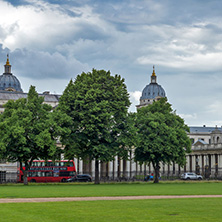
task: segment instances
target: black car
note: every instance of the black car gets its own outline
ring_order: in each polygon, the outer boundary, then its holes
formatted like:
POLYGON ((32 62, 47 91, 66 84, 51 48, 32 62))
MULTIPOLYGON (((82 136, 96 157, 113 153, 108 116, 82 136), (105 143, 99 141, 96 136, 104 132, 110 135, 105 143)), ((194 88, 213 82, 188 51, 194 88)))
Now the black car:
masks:
POLYGON ((92 179, 91 175, 85 174, 78 174, 80 175, 76 175, 68 179, 67 178, 67 182, 91 182, 92 180, 92 179))

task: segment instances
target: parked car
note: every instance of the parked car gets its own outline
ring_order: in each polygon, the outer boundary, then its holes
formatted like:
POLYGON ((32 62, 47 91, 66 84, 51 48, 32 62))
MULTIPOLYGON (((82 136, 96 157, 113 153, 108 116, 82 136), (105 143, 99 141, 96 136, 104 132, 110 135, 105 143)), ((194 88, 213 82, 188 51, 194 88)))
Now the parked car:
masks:
POLYGON ((186 173, 185 173, 181 175, 181 179, 186 180, 201 180, 204 178, 200 175, 195 174, 197 173, 188 172, 186 173))
POLYGON ((91 182, 92 180, 92 179, 91 175, 87 174, 78 174, 80 175, 76 175, 68 179, 67 178, 67 182, 91 182))

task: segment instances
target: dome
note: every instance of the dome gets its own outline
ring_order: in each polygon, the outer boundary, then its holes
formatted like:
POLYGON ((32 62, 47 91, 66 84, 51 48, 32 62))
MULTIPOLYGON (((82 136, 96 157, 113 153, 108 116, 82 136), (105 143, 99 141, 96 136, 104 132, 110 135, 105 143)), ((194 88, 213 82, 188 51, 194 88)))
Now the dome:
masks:
POLYGON ((0 76, 0 90, 9 91, 18 91, 22 92, 21 85, 18 79, 13 74, 5 73, 0 76))
POLYGON ((140 98, 140 104, 136 106, 137 108, 138 109, 147 106, 151 104, 155 101, 159 100, 161 98, 166 97, 166 94, 163 88, 157 82, 157 78, 154 67, 153 65, 153 72, 151 76, 151 82, 144 88, 142 92, 142 96, 140 98))
POLYGON ((11 64, 10 66, 8 55, 7 56, 7 61, 5 65, 5 71, 0 77, 0 90, 7 91, 14 91, 23 92, 22 88, 21 90, 21 85, 19 81, 11 72, 11 64))
POLYGON ((157 78, 154 67, 153 65, 153 72, 151 76, 151 83, 144 88, 142 92, 142 97, 141 95, 140 100, 147 100, 145 99, 151 100, 149 99, 154 100, 161 97, 166 97, 165 91, 164 90, 157 82, 157 78))
POLYGON ((142 97, 141 95, 140 100, 149 99, 154 99, 158 97, 166 97, 164 89, 159 84, 155 83, 151 83, 145 87, 142 92, 142 97))

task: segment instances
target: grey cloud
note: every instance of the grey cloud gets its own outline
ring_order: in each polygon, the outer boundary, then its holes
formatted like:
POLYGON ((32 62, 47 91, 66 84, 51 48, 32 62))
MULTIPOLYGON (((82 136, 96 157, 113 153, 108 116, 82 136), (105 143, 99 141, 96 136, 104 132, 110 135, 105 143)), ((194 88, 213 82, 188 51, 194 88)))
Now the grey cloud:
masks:
POLYGON ((10 53, 10 58, 13 68, 16 72, 20 74, 20 76, 27 77, 34 79, 42 79, 42 80, 51 78, 58 79, 69 79, 74 77, 78 74, 85 70, 88 70, 88 66, 81 63, 72 57, 68 57, 68 58, 57 52, 51 54, 47 52, 38 51, 24 50, 20 50, 18 49, 10 53))

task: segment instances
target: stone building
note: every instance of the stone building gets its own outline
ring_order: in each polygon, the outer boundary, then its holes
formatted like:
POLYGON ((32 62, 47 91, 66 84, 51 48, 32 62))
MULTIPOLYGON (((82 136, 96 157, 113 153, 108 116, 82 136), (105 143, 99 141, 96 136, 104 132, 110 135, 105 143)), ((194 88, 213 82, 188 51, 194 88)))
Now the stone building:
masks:
POLYGON ((192 150, 191 154, 187 155, 187 170, 195 172, 195 171, 200 174, 201 174, 207 178, 211 177, 214 178, 218 178, 222 179, 222 128, 214 127, 206 127, 205 125, 202 127, 190 127, 190 131, 189 136, 193 142, 192 146, 192 150))

